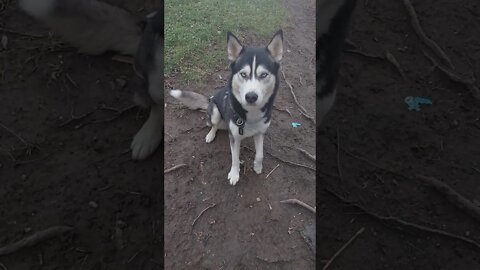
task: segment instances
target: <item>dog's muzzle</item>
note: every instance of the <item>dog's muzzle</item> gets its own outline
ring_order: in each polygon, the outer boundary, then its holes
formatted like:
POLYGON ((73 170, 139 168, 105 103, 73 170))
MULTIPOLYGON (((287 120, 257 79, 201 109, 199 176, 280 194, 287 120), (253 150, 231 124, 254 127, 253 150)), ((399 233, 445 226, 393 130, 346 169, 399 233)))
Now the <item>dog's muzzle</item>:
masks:
POLYGON ((258 97, 258 95, 256 93, 252 92, 248 92, 245 96, 246 101, 251 104, 255 103, 257 101, 258 97))

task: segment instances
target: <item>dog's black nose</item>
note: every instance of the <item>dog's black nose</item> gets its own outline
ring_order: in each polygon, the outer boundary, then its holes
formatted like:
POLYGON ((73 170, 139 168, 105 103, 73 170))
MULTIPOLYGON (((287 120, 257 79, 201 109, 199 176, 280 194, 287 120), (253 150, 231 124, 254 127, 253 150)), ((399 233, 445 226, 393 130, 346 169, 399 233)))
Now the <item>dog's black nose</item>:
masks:
POLYGON ((246 101, 249 103, 253 103, 258 99, 258 95, 256 93, 252 92, 248 92, 245 96, 246 101))

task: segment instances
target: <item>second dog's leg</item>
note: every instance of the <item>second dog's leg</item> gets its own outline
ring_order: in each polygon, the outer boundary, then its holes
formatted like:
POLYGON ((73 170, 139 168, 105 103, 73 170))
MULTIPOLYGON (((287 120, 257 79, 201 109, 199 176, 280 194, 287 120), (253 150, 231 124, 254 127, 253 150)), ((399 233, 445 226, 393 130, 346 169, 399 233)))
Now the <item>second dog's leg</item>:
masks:
POLYGON ((163 137, 163 110, 162 105, 152 105, 149 117, 142 127, 135 136, 131 144, 132 156, 133 160, 140 160, 144 159, 154 152, 160 143, 163 137))
POLYGON ((231 169, 229 173, 228 174, 228 178, 230 182, 231 185, 235 185, 239 180, 240 162, 240 145, 241 139, 239 138, 235 139, 234 137, 230 135, 230 142, 232 161, 231 169))
POLYGON ((263 148, 264 134, 260 133, 254 136, 255 150, 256 151, 254 163, 254 171, 258 174, 260 174, 262 172, 263 164, 263 148))

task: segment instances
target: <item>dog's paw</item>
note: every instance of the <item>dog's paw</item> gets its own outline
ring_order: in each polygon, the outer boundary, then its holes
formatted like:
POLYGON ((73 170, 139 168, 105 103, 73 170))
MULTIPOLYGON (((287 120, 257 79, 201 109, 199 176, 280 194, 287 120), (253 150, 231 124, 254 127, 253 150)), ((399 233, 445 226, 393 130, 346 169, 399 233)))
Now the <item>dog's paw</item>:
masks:
POLYGON ((214 140, 216 136, 216 132, 212 132, 212 130, 207 134, 205 139, 206 143, 210 143, 214 140))
POLYGON ((152 154, 156 150, 162 139, 162 132, 157 128, 152 127, 146 123, 138 132, 135 136, 131 144, 132 155, 132 159, 137 160, 142 160, 146 158, 152 154))
POLYGON ((257 174, 261 174, 262 172, 263 167, 263 163, 261 162, 254 161, 254 170, 257 174))
POLYGON ((236 185, 236 184, 239 180, 239 171, 238 169, 236 170, 232 168, 228 174, 228 180, 229 180, 231 185, 236 185))

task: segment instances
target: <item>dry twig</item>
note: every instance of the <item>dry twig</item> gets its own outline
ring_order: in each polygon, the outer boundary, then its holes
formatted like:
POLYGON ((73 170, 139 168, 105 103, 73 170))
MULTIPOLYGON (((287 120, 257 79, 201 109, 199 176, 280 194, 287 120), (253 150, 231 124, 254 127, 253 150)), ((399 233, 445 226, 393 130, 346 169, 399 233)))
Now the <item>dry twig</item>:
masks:
POLYGON ((17 35, 28 37, 37 38, 46 38, 49 36, 43 36, 37 35, 26 33, 19 32, 14 30, 2 28, 0 28, 0 31, 3 32, 12 34, 17 35))
POLYGON ((211 205, 206 208, 200 212, 200 214, 196 217, 192 223, 192 231, 193 229, 193 228, 196 222, 204 212, 208 211, 207 210, 216 206, 216 203, 215 203, 211 205))
POLYGON ((430 60, 434 67, 435 68, 437 68, 445 74, 453 81, 464 85, 477 99, 480 99, 480 92, 479 88, 475 85, 476 80, 474 78, 468 79, 461 78, 460 76, 456 74, 444 67, 440 65, 439 64, 439 63, 426 53, 424 51, 424 56, 428 59, 430 60))
POLYGON ((292 119, 293 117, 293 116, 290 111, 286 108, 287 109, 281 109, 279 108, 275 105, 273 105, 274 109, 285 112, 289 114, 292 119))
POLYGON ((285 81, 289 87, 291 93, 293 97, 295 102, 299 108, 303 111, 303 115, 312 120, 313 120, 313 117, 309 116, 306 110, 299 102, 294 92, 293 87, 288 81, 286 78, 285 74, 283 70, 281 70, 283 76, 285 81))
POLYGON ((471 201, 463 196, 443 182, 433 177, 429 177, 421 175, 417 175, 417 178, 421 179, 430 186, 442 193, 452 203, 456 206, 464 211, 474 218, 480 221, 480 207, 476 205, 471 201))
POLYGON ((385 52, 385 56, 379 55, 370 54, 357 49, 348 49, 343 51, 355 54, 370 58, 381 60, 384 60, 392 64, 398 71, 404 80, 408 80, 403 70, 393 54, 387 51, 385 52))
POLYGON ((376 55, 361 51, 362 50, 354 49, 345 49, 344 52, 360 55, 365 57, 370 58, 381 60, 385 60, 385 58, 384 57, 380 55, 376 55))
POLYGON ((278 165, 276 166, 267 174, 266 179, 280 166, 280 164, 276 164, 278 165))
POLYGON ((112 58, 113 61, 115 61, 119 62, 133 65, 134 63, 134 59, 132 57, 121 55, 114 55, 112 58))
POLYGON ((440 48, 436 42, 426 36, 419 22, 419 20, 415 10, 413 6, 410 1, 411 0, 403 0, 403 2, 410 16, 412 26, 417 34, 424 43, 429 47, 441 58, 448 64, 451 69, 455 69, 451 61, 444 51, 440 48))
POLYGON ((179 164, 175 166, 174 166, 171 168, 164 170, 164 174, 165 174, 178 169, 184 167, 188 165, 186 164, 179 164))
MULTIPOLYGON (((79 116, 77 116, 73 115, 73 112, 71 114, 71 118, 68 120, 60 124, 58 127, 63 127, 75 121, 77 121, 85 118, 92 114, 98 110, 98 108, 95 108, 94 110, 87 112, 79 116)), ((73 111, 73 109, 71 110, 73 111)))
POLYGON ((12 130, 6 126, 4 125, 0 122, 0 127, 1 127, 13 135, 17 138, 26 146, 31 146, 31 144, 29 143, 19 135, 12 130))
POLYGON ((114 116, 110 117, 111 118, 97 120, 85 123, 84 125, 93 124, 104 123, 113 121, 120 117, 123 114, 127 112, 132 110, 138 106, 136 105, 131 105, 127 107, 117 111, 114 116))
POLYGON ((363 227, 353 235, 351 239, 344 244, 333 256, 325 265, 325 266, 321 269, 326 270, 331 264, 340 254, 344 250, 365 230, 365 227, 363 227))
POLYGON ((294 147, 301 152, 309 158, 314 161, 316 160, 316 156, 311 154, 307 151, 299 147, 294 147))
POLYGON ((137 256, 137 255, 143 251, 143 249, 144 251, 146 247, 143 247, 143 248, 139 250, 129 258, 129 260, 125 263, 127 264, 134 260, 137 256))
POLYGON ((72 230, 72 228, 67 226, 55 226, 35 233, 16 242, 0 248, 0 256, 10 254, 15 252, 23 248, 28 247, 34 246, 42 241, 46 240, 61 234, 72 230))
POLYGON ((385 54, 385 59, 390 62, 393 66, 395 66, 398 71, 404 80, 407 80, 407 78, 404 72, 399 63, 396 59, 394 55, 388 51, 385 54))
POLYGON ((284 200, 280 201, 280 203, 297 204, 306 208, 311 211, 311 212, 316 213, 316 209, 309 205, 297 199, 286 199, 288 200, 284 200))
POLYGON ((308 115, 302 111, 302 110, 298 108, 298 111, 305 117, 310 120, 315 124, 315 120, 312 116, 308 115))
POLYGON ((256 256, 256 258, 262 261, 269 263, 274 263, 289 262, 292 260, 290 259, 280 259, 274 260, 265 258, 258 256, 256 256))
POLYGON ((438 229, 428 227, 403 220, 399 218, 390 216, 388 217, 379 215, 371 212, 362 206, 353 202, 347 200, 338 194, 328 189, 325 190, 330 193, 338 199, 345 203, 355 207, 359 209, 365 213, 379 220, 388 222, 403 226, 403 227, 415 229, 420 231, 427 232, 447 237, 448 238, 459 240, 470 244, 480 249, 480 244, 473 240, 463 236, 457 235, 438 229))

